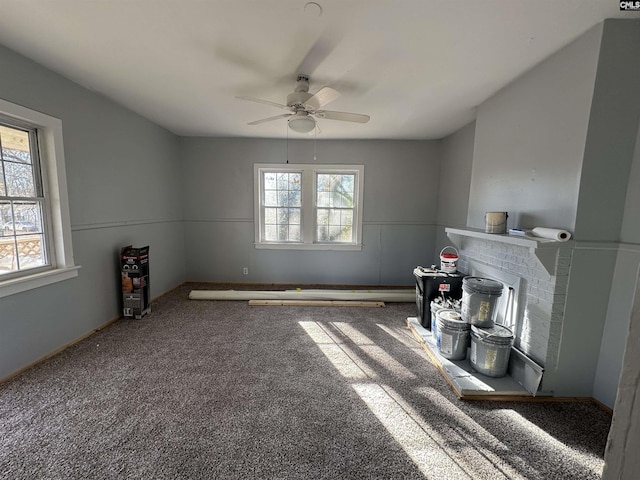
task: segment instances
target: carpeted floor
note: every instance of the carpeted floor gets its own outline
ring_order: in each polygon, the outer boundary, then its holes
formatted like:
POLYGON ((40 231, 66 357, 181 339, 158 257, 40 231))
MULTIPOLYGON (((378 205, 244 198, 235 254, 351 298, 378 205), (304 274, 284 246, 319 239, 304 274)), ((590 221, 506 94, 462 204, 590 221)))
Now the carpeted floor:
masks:
POLYGON ((384 308, 332 307, 255 307, 243 302, 191 301, 187 297, 194 285, 185 285, 154 301, 152 313, 141 320, 122 320, 0 386, 0 479, 420 479, 599 479, 611 417, 592 403, 537 403, 465 402, 457 399, 405 326, 406 317, 415 315, 415 304, 389 304, 384 308))

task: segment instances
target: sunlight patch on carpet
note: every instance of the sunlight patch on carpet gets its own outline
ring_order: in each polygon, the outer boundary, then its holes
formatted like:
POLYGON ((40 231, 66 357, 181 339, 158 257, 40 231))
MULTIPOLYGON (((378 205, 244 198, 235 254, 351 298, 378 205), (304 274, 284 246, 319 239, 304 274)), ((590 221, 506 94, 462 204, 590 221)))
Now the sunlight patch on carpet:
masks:
POLYGON ((347 337, 374 361, 380 366, 402 379, 416 379, 415 374, 408 369, 389 354, 382 348, 358 330, 348 323, 342 322, 330 322, 330 324, 336 328, 347 337))
POLYGON ((603 473, 604 461, 594 455, 578 451, 563 443, 515 411, 508 409, 505 409, 495 412, 496 415, 505 418, 515 427, 519 428, 535 441, 539 441, 543 445, 551 446, 560 455, 591 471, 596 476, 600 477, 603 473))
POLYGON ((322 352, 337 370, 342 375, 346 378, 356 380, 369 380, 377 378, 375 371, 351 349, 344 345, 336 343, 328 334, 317 322, 309 321, 299 321, 300 325, 314 342, 316 343, 322 352))
POLYGON ((430 479, 445 479, 458 480, 471 478, 434 438, 433 433, 419 425, 398 403, 387 391, 389 387, 369 383, 367 384, 353 384, 352 387, 373 413, 426 477, 430 479))

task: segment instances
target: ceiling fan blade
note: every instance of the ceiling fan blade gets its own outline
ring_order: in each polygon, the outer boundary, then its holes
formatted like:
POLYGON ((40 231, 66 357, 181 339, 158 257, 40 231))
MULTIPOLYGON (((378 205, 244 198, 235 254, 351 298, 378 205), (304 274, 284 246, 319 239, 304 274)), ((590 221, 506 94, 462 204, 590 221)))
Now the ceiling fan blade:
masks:
POLYGON ((332 111, 317 111, 313 114, 317 117, 320 118, 335 120, 346 121, 360 123, 367 123, 370 119, 369 115, 360 114, 344 112, 332 111))
POLYGON ((323 87, 315 94, 307 100, 304 104, 305 107, 315 110, 333 101, 338 98, 341 94, 333 88, 327 87, 323 87))
POLYGON ((290 113, 284 113, 286 114, 282 114, 251 122, 248 123, 248 125, 255 125, 275 120, 288 117, 294 114, 290 113))
POLYGON ((264 104, 284 109, 288 109, 290 108, 286 105, 280 104, 266 100, 260 99, 254 97, 246 96, 236 96, 237 100, 238 99, 255 102, 264 104))

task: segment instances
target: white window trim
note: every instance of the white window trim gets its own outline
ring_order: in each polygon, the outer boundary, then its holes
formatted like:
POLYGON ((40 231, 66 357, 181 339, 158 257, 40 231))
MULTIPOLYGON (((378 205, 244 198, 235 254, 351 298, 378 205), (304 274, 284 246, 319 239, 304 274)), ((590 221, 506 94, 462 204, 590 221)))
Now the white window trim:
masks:
POLYGON ((283 164, 254 164, 254 245, 256 249, 299 250, 362 251, 362 219, 364 175, 364 165, 326 164, 283 164), (261 184, 262 172, 271 170, 303 172, 302 186, 303 220, 302 230, 303 234, 303 242, 261 242, 262 219, 261 198, 261 184), (350 243, 326 242, 315 242, 316 206, 315 183, 317 173, 325 173, 339 171, 346 173, 355 173, 357 177, 355 188, 357 202, 354 211, 354 219, 353 223, 356 228, 354 242, 350 243))
POLYGON ((51 266, 45 271, 39 270, 35 273, 26 272, 23 276, 13 277, 3 281, 0 277, 0 298, 72 278, 77 276, 79 267, 74 265, 68 195, 67 190, 62 123, 60 119, 0 99, 0 112, 4 117, 32 125, 37 131, 40 150, 43 185, 48 207, 45 213, 48 217, 49 259, 51 266))

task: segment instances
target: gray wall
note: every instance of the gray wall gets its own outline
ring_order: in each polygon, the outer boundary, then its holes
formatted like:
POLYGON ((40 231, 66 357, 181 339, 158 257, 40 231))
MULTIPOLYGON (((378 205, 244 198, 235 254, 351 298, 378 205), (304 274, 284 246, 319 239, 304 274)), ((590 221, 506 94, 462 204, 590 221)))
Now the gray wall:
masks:
POLYGON ((455 133, 441 140, 441 163, 439 185, 437 220, 438 226, 436 240, 436 249, 434 253, 434 264, 439 265, 439 254, 442 249, 452 243, 445 233, 445 227, 465 228, 466 226, 469 204, 469 196, 471 181, 474 149, 475 131, 475 121, 455 133))
MULTIPOLYGON (((640 216, 637 209, 640 204, 640 127, 637 133, 632 165, 630 173, 622 222, 621 238, 622 242, 618 250, 609 301, 605 326, 603 334, 594 390, 594 396, 609 406, 613 406, 616 398, 616 390, 623 365, 621 352, 624 352, 630 326, 630 318, 640 270, 640 216)), ((640 344, 639 339, 634 340, 640 344)))
POLYGON ((65 155, 75 263, 82 267, 77 278, 0 299, 0 378, 4 378, 120 315, 119 277, 117 259, 120 247, 129 244, 150 246, 151 296, 156 296, 182 283, 185 278, 182 217, 182 194, 179 181, 180 173, 179 142, 175 136, 99 95, 92 93, 7 49, 0 47, 0 98, 60 118, 63 122, 65 155))
POLYGON ((605 452, 605 467, 603 473, 603 480, 636 480, 640 468, 640 457, 637 453, 640 449, 640 410, 637 403, 640 398, 640 364, 638 360, 640 353, 640 277, 636 276, 635 302, 633 306, 624 359, 624 366, 622 370, 611 428, 605 452))
POLYGON ((530 228, 536 226, 564 228, 574 231, 581 169, 595 79, 602 25, 599 25, 516 80, 493 97, 478 107, 472 178, 469 198, 468 227, 485 229, 484 213, 488 211, 509 211, 508 227, 530 228))
POLYGON ((186 138, 182 141, 183 180, 187 261, 187 278, 192 281, 393 285, 412 285, 414 281, 411 272, 416 265, 431 262, 435 236, 439 174, 439 142, 421 141, 320 141, 306 140, 292 141, 261 139, 234 139, 186 138), (284 163, 288 157, 290 163, 327 163, 364 164, 363 248, 360 252, 277 250, 254 249, 253 200, 253 163, 284 163), (249 276, 241 275, 244 266, 249 267, 249 276))
POLYGON ((607 21, 604 26, 602 43, 581 181, 576 230, 579 237, 613 244, 610 260, 595 263, 612 269, 611 289, 607 309, 601 314, 607 318, 603 328, 593 394, 596 398, 613 408, 622 364, 622 358, 629 328, 629 322, 640 264, 640 220, 638 216, 638 195, 640 183, 640 128, 640 95, 634 94, 640 81, 640 58, 626 46, 640 43, 640 21, 607 21))
POLYGON ((620 241, 626 195, 640 116, 640 96, 637 92, 640 81, 640 57, 628 45, 640 45, 640 25, 638 21, 611 20, 604 23, 604 27, 598 63, 598 70, 591 109, 583 166, 580 181, 580 191, 575 230, 576 238, 582 240, 605 241, 620 241))

